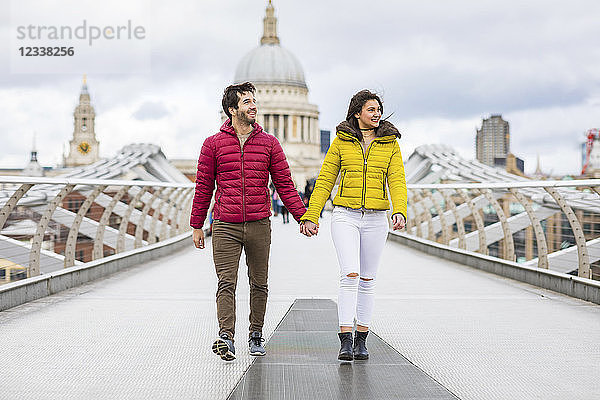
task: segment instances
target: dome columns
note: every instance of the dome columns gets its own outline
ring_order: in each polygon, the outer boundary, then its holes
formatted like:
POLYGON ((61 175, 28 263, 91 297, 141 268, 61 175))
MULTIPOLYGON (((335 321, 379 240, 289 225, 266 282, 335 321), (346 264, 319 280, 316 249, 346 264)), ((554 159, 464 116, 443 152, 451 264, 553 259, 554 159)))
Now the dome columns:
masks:
POLYGON ((281 143, 302 143, 319 144, 320 138, 318 134, 318 114, 312 113, 308 113, 286 110, 268 110, 263 113, 259 110, 257 121, 267 132, 276 136, 281 143))

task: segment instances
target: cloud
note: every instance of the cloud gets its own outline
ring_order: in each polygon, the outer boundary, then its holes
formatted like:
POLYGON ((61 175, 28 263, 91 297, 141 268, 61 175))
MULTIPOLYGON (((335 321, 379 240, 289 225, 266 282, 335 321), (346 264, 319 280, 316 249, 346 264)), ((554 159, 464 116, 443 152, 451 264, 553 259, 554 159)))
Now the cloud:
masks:
POLYGON ((160 101, 154 102, 146 101, 139 106, 139 108, 131 115, 136 119, 141 121, 148 120, 156 120, 161 119, 170 114, 164 103, 160 101))
POLYGON ((0 89, 0 137, 2 137, 2 149, 0 153, 0 165, 14 168, 23 167, 27 164, 32 144, 34 131, 37 135, 36 138, 39 160, 42 165, 51 165, 60 162, 64 144, 72 136, 73 124, 71 117, 75 106, 75 96, 65 96, 61 90, 55 89, 0 89))
MULTIPOLYGON (((592 0, 572 2, 465 0, 444 2, 372 1, 368 6, 356 0, 341 3, 308 0, 301 2, 274 1, 281 43, 301 61, 310 91, 309 100, 320 107, 320 128, 332 130, 345 115, 351 95, 362 88, 371 88, 383 94, 386 111, 404 132, 402 142, 405 159, 414 147, 428 143, 446 143, 456 147, 461 155, 473 159, 475 129, 489 113, 501 113, 511 124, 511 149, 526 160, 526 170, 534 170, 537 151, 542 151, 542 167, 560 172, 576 172, 580 167, 578 148, 586 129, 600 126, 597 118, 600 95, 600 46, 596 46, 600 31, 596 16, 600 14, 600 3, 592 0)), ((199 2, 191 0, 166 2, 145 0, 147 34, 151 49, 151 73, 142 74, 95 74, 87 77, 97 117, 97 132, 103 156, 113 155, 121 146, 134 141, 152 141, 161 145, 170 158, 195 158, 204 138, 218 130, 220 99, 223 88, 230 83, 239 59, 259 43, 266 1, 199 2)), ((6 144, 0 153, 0 165, 28 157, 30 141, 18 140, 37 131, 41 164, 48 165, 59 159, 64 145, 72 133, 72 116, 81 84, 80 74, 10 74, 8 69, 9 41, 0 39, 0 133, 6 144)), ((0 5, 0 36, 10 35, 6 1, 0 5)), ((58 2, 48 13, 64 13, 58 2)), ((124 58, 115 57, 111 63, 125 62, 124 58)), ((85 10, 85 1, 76 3, 85 10)))

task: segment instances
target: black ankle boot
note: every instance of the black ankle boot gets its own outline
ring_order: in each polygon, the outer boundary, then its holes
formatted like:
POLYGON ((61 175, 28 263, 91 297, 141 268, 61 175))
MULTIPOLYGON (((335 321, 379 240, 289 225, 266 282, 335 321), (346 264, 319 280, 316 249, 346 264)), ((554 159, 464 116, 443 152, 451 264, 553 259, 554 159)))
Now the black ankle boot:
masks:
POLYGON ((352 332, 344 332, 342 333, 338 333, 339 338, 341 343, 341 346, 338 357, 339 360, 348 361, 353 361, 352 342, 352 332))
POLYGON ((369 332, 362 332, 356 331, 355 334, 354 340, 353 355, 354 359, 359 360, 365 360, 369 358, 369 354, 367 350, 366 343, 366 339, 369 332))

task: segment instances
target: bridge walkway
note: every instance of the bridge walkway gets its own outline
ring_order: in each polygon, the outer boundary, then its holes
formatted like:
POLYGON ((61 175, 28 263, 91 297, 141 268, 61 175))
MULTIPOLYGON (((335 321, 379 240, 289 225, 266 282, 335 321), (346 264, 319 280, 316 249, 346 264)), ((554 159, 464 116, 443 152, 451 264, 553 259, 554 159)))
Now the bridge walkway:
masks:
MULTIPOLYGON (((237 384, 250 377, 252 360, 245 350, 248 308, 248 282, 242 265, 238 287, 237 361, 230 363, 220 362, 209 349, 217 333, 214 299, 216 280, 212 268, 210 239, 206 250, 190 248, 167 258, 158 259, 98 281, 5 311, 0 313, 0 340, 2 344, 0 397, 10 399, 84 398, 163 399, 167 398, 204 399, 245 398, 234 391, 237 384)), ((385 249, 378 279, 376 308, 372 331, 390 347, 373 342, 372 352, 396 352, 452 395, 462 399, 600 399, 600 306, 430 256, 389 241, 385 249)), ((310 239, 299 236, 296 223, 282 225, 281 219, 273 218, 272 262, 270 269, 270 295, 264 333, 269 339, 296 299, 336 299, 338 269, 329 234, 329 215, 325 214, 319 237, 310 239)), ((386 392, 378 398, 395 398, 399 392, 386 392)), ((327 379, 341 379, 348 374, 326 375, 327 379)), ((264 392, 261 398, 278 398, 275 393, 264 392)), ((259 362, 264 363, 277 352, 273 341, 273 352, 259 362)), ((329 355, 334 360, 337 350, 332 346, 329 355)), ((294 398, 294 390, 289 390, 284 398, 294 398)))

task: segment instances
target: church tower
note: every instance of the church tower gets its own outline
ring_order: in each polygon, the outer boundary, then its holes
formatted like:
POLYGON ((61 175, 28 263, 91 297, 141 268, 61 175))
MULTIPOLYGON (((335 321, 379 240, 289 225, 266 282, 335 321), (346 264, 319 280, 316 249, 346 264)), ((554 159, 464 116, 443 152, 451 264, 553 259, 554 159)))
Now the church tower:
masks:
POLYGON ((28 165, 24 169, 21 175, 25 176, 34 177, 40 177, 44 176, 44 171, 37 159, 37 153, 35 139, 35 134, 34 132, 33 140, 33 144, 32 149, 30 155, 30 161, 28 165))
POLYGON ((95 111, 91 104, 86 82, 86 78, 84 74, 82 89, 79 98, 79 103, 76 107, 74 113, 74 128, 73 137, 69 142, 69 153, 65 163, 65 167, 73 167, 91 164, 99 160, 99 143, 96 138, 95 131, 95 111))

